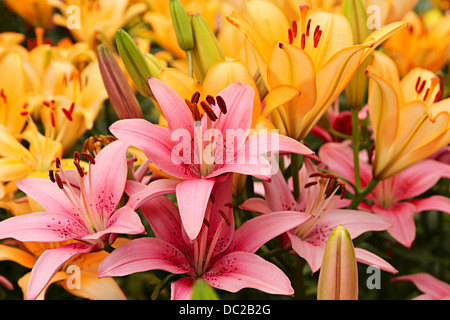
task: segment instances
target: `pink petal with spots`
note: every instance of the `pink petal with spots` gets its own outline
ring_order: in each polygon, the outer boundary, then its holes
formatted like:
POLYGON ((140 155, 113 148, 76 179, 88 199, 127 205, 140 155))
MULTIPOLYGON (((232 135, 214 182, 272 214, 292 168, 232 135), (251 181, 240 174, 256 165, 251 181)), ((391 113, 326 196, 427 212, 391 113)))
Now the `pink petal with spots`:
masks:
POLYGON ((111 125, 110 130, 117 138, 138 148, 146 155, 150 162, 164 172, 172 176, 182 179, 188 179, 196 176, 190 170, 186 170, 180 157, 172 158, 176 155, 172 152, 176 143, 172 141, 172 132, 167 128, 155 125, 148 121, 143 119, 128 119, 124 120, 120 120, 111 125))
POLYGON ((79 239, 88 234, 88 232, 84 225, 80 224, 75 218, 67 214, 51 212, 41 212, 37 213, 33 213, 12 217, 0 222, 0 239, 13 238, 20 241, 56 242, 74 239, 79 239))
POLYGON ((95 158, 95 164, 90 166, 90 174, 85 176, 85 185, 89 187, 89 175, 91 175, 94 200, 100 213, 103 212, 104 217, 107 221, 109 217, 115 209, 124 192, 126 180, 127 180, 127 170, 126 153, 129 145, 119 141, 114 141, 101 150, 95 158))
POLYGON ((141 212, 148 222, 152 231, 155 233, 156 238, 162 239, 172 244, 180 250, 185 247, 184 238, 184 231, 178 209, 176 205, 166 197, 161 196, 144 203, 140 208, 141 212))
POLYGON ((223 257, 212 266, 203 276, 204 280, 212 286, 216 288, 232 292, 236 292, 244 288, 254 288, 270 294, 292 295, 294 292, 289 279, 280 269, 273 264, 252 253, 244 252, 233 252, 223 257))
POLYGON ((190 271, 191 267, 184 254, 178 249, 171 244, 163 240, 155 238, 148 238, 146 237, 133 240, 119 247, 115 250, 106 258, 102 262, 99 267, 98 272, 98 277, 111 277, 128 275, 133 273, 151 270, 162 270, 176 274, 182 274, 190 271))
POLYGON ((107 222, 106 229, 86 236, 81 239, 84 240, 96 240, 106 234, 126 234, 130 235, 141 234, 145 233, 145 229, 142 223, 138 214, 130 208, 128 206, 124 206, 115 212, 114 213, 107 222))
POLYGON ((291 232, 287 233, 289 239, 291 243, 292 249, 301 257, 305 259, 312 273, 317 272, 321 267, 326 246, 326 242, 327 238, 326 237, 325 241, 315 242, 305 241, 300 238, 291 232))

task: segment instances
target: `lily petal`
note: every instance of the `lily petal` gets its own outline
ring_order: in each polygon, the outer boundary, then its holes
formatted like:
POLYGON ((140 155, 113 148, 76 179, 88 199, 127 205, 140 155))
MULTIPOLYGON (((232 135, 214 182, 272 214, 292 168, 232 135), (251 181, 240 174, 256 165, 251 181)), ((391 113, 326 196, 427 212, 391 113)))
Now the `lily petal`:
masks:
POLYGON ((416 208, 416 212, 419 212, 432 210, 441 211, 450 214, 450 198, 443 196, 436 195, 427 198, 417 199, 410 201, 416 208))
POLYGON ((43 212, 33 213, 12 217, 0 222, 0 239, 13 238, 20 241, 43 242, 58 242, 73 239, 88 233, 84 225, 79 222, 72 216, 67 214, 47 211, 48 212, 43 212))
POLYGON ((236 292, 246 287, 254 288, 272 294, 292 295, 294 292, 291 286, 289 279, 279 268, 258 256, 254 254, 246 252, 233 252, 223 257, 212 266, 203 276, 206 282, 216 288, 226 290, 232 292, 236 292))
POLYGON ((86 240, 95 240, 106 234, 127 234, 132 235, 145 233, 145 229, 140 219, 139 215, 128 206, 124 206, 115 212, 110 218, 107 223, 107 228, 104 230, 86 236, 81 239, 86 240))
MULTIPOLYGON (((108 220, 111 213, 114 212, 119 201, 122 197, 125 187, 125 183, 127 179, 127 170, 126 153, 129 146, 121 141, 114 141, 106 147, 101 150, 95 158, 95 164, 91 165, 90 172, 92 183, 92 189, 98 210, 104 214, 104 218, 108 220)), ((85 179, 90 179, 87 175, 85 179)))
MULTIPOLYGON (((177 178, 183 179, 193 177, 193 175, 188 175, 190 171, 186 172, 182 166, 176 164, 172 161, 167 161, 173 158, 173 149, 174 145, 171 141, 172 133, 168 128, 160 127, 142 119, 127 119, 125 120, 120 120, 111 125, 109 130, 117 137, 123 141, 139 148, 148 158, 153 164, 161 170, 177 178)), ((178 159, 181 164, 183 159, 178 159)))
POLYGON ((112 277, 128 275, 133 273, 151 270, 162 270, 176 274, 182 274, 188 272, 191 268, 183 253, 166 241, 155 238, 148 238, 146 237, 133 240, 119 247, 115 250, 106 258, 101 263, 98 270, 98 275, 100 278, 107 277, 112 277))
POLYGON ((169 129, 173 131, 177 129, 184 129, 193 134, 193 126, 192 115, 188 107, 183 99, 175 90, 157 78, 149 78, 148 82, 153 93, 157 101, 163 112, 168 124, 169 129))
POLYGON ((415 237, 416 229, 414 219, 414 215, 417 211, 416 207, 411 203, 404 202, 395 204, 393 208, 387 209, 382 208, 377 205, 372 206, 372 211, 379 215, 380 215, 392 222, 392 227, 387 230, 390 235, 400 243, 406 247, 410 247, 415 237))
POLYGON ((53 276, 61 267, 64 263, 78 254, 90 252, 94 247, 80 243, 73 243, 65 246, 50 250, 47 250, 41 255, 32 269, 27 290, 27 300, 35 300, 53 276))
POLYGON ((393 274, 397 274, 399 272, 393 266, 383 259, 376 255, 364 249, 355 247, 355 252, 357 261, 371 266, 375 266, 385 271, 393 274))
POLYGON ((291 211, 286 211, 282 212, 278 212, 266 214, 253 218, 242 225, 236 230, 233 242, 229 247, 234 251, 242 251, 254 253, 265 243, 285 232, 286 232, 311 219, 311 215, 306 213, 291 211))
POLYGON ((128 195, 129 193, 129 199, 127 205, 134 210, 138 208, 147 201, 166 194, 175 193, 177 185, 181 182, 177 180, 165 179, 160 179, 150 183, 146 186, 139 183, 134 183, 128 182, 125 190, 128 195))
POLYGON ((194 279, 190 277, 185 277, 181 279, 171 283, 171 300, 191 300, 193 287, 194 279))
POLYGON ((191 179, 180 182, 176 187, 176 195, 182 222, 187 234, 191 240, 196 238, 201 228, 205 216, 205 212, 212 189, 215 183, 215 179, 191 179))

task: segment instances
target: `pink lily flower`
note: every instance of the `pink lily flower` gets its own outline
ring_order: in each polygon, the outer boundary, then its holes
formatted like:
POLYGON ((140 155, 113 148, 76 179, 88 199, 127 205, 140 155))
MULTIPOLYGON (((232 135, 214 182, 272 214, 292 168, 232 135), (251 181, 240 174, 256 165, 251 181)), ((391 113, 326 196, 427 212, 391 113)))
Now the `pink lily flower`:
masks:
MULTIPOLYGON (((241 205, 242 209, 259 213, 264 215, 276 212, 295 212, 299 214, 308 213, 314 217, 310 220, 286 232, 281 239, 283 247, 287 249, 292 249, 294 253, 305 259, 313 274, 321 268, 327 241, 333 229, 341 225, 349 232, 352 239, 368 231, 379 231, 386 230, 391 224, 383 218, 373 214, 361 211, 341 209, 347 205, 348 201, 343 198, 345 194, 345 186, 342 182, 338 182, 336 176, 316 171, 311 161, 305 161, 304 165, 300 171, 301 192, 299 198, 295 200, 291 188, 283 177, 281 171, 274 176, 270 182, 263 181, 264 193, 264 198, 250 198, 241 205), (341 195, 336 195, 341 190, 341 195)), ((398 272, 391 265, 379 257, 366 250, 359 248, 355 248, 356 258, 358 262, 376 266, 385 271, 393 273, 398 272)))
POLYGON ((55 249, 47 250, 39 257, 32 270, 27 291, 27 299, 35 299, 53 276, 65 262, 79 254, 102 250, 112 245, 118 234, 140 234, 146 232, 137 213, 127 206, 116 208, 124 192, 127 175, 126 153, 129 146, 119 141, 115 141, 101 150, 95 158, 89 155, 85 155, 89 160, 89 170, 86 174, 79 161, 79 155, 75 156, 74 163, 78 170, 62 170, 61 163, 57 160, 58 172, 50 172, 51 179, 30 178, 18 182, 18 187, 30 197, 39 203, 45 211, 16 216, 0 222, 0 239, 13 238, 20 241, 29 242, 65 242, 70 243, 55 249))
POLYGON ((189 298, 194 281, 201 278, 212 287, 232 292, 236 292, 245 287, 251 287, 273 294, 293 295, 293 291, 289 279, 279 268, 255 254, 264 243, 291 228, 310 219, 310 214, 284 213, 277 213, 254 218, 246 222, 235 231, 231 201, 232 189, 232 174, 228 174, 215 184, 208 202, 205 216, 200 233, 196 239, 191 241, 183 228, 178 207, 165 197, 158 197, 144 203, 140 207, 156 237, 146 237, 133 240, 121 246, 104 259, 98 269, 98 277, 116 277, 149 270, 162 270, 175 274, 188 276, 172 283, 172 299, 176 300, 189 298))
POLYGON ((176 195, 182 221, 190 240, 195 239, 201 229, 209 196, 218 176, 232 172, 248 175, 267 180, 271 178, 271 170, 278 167, 262 156, 268 152, 293 153, 311 156, 315 153, 295 140, 279 134, 270 132, 251 134, 251 127, 254 90, 249 86, 238 83, 233 83, 219 93, 216 98, 210 96, 200 102, 198 93, 193 95, 190 101, 182 98, 166 84, 155 78, 148 78, 149 85, 167 121, 168 127, 156 125, 142 119, 129 119, 117 121, 109 129, 117 138, 142 150, 154 167, 166 176, 180 181, 176 187, 176 195))
MULTIPOLYGON (((414 215, 423 211, 434 210, 450 213, 450 198, 438 195, 425 198, 417 198, 436 184, 442 178, 450 178, 450 165, 436 160, 426 159, 381 182, 377 186, 367 197, 373 204, 362 202, 359 208, 374 213, 387 219, 393 223, 387 231, 394 239, 406 247, 411 247, 414 240, 416 229, 414 219, 414 215)), ((319 153, 323 164, 330 170, 350 183, 354 183, 353 151, 344 143, 327 143, 321 147, 319 153)), ((365 187, 372 178, 372 167, 369 163, 367 153, 363 152, 360 155, 360 167, 361 187, 365 187)))
POLYGON ((391 279, 391 282, 408 281, 412 282, 423 294, 422 294, 412 299, 415 300, 450 300, 450 285, 436 278, 429 274, 423 273, 417 273, 417 274, 402 276, 391 279))

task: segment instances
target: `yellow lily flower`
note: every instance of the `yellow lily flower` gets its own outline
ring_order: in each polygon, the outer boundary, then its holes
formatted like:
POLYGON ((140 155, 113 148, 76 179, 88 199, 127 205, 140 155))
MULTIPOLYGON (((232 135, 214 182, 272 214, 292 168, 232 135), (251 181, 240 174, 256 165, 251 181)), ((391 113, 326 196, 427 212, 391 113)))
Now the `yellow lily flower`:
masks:
POLYGON ((19 135, 25 124, 26 120, 21 114, 25 107, 30 113, 39 102, 34 96, 32 90, 32 84, 28 76, 26 69, 30 67, 29 63, 26 58, 27 54, 18 52, 14 49, 3 53, 0 57, 0 70, 4 76, 0 78, 0 124, 6 127, 14 135, 19 135))
POLYGON ((44 74, 44 86, 45 98, 44 102, 40 107, 40 116, 43 123, 47 126, 47 130, 50 130, 50 126, 54 126, 57 134, 62 134, 61 141, 65 150, 69 149, 87 130, 91 129, 104 102, 108 97, 100 72, 98 61, 94 60, 87 65, 81 72, 77 70, 73 64, 61 61, 53 61, 44 74))
POLYGON ((52 137, 50 132, 45 136, 39 133, 35 124, 31 123, 26 131, 20 136, 29 143, 29 150, 21 144, 22 139, 18 139, 4 126, 0 124, 0 135, 1 139, 0 150, 0 181, 5 182, 16 181, 24 178, 36 171, 48 171, 51 167, 55 159, 62 156, 62 145, 52 137))
POLYGON ((393 60, 381 53, 375 52, 374 60, 367 73, 370 78, 369 91, 369 112, 374 131, 375 141, 375 157, 373 167, 374 177, 381 180, 388 178, 423 159, 450 143, 450 99, 439 101, 441 93, 440 88, 440 79, 433 73, 427 70, 418 68, 412 70, 400 81, 399 72, 393 60))
POLYGON ((35 27, 41 27, 47 29, 49 28, 54 8, 48 4, 46 0, 4 0, 4 2, 9 9, 15 13, 23 18, 26 22, 35 27))
POLYGON ((310 11, 307 6, 300 6, 300 20, 289 22, 281 10, 272 3, 257 0, 247 2, 253 25, 242 16, 235 12, 226 18, 244 34, 254 48, 262 78, 269 92, 266 98, 266 104, 262 116, 271 115, 272 122, 281 133, 298 140, 303 140, 326 112, 328 108, 339 96, 366 57, 380 44, 395 32, 406 26, 403 22, 394 23, 375 31, 361 44, 354 45, 351 27, 344 16, 320 11, 310 11))
POLYGON ((398 33, 386 41, 383 47, 386 52, 396 63, 402 77, 411 70, 415 68, 423 68, 435 72, 440 70, 450 62, 450 15, 444 15, 439 19, 430 25, 425 25, 422 19, 415 12, 411 11, 403 18, 410 24, 408 28, 398 33))
MULTIPOLYGON (((361 0, 368 14, 381 14, 375 18, 380 22, 380 27, 390 23, 400 21, 406 13, 414 8, 419 0, 361 0), (371 6, 376 6, 377 10, 379 7, 379 12, 374 12, 371 10, 371 6)), ((298 8, 301 3, 307 5, 314 10, 318 9, 332 13, 340 13, 343 0, 284 0, 275 2, 281 2, 280 7, 283 10, 290 20, 296 20, 300 19, 298 8)))
MULTIPOLYGON (((25 80, 31 92, 28 96, 23 96, 24 102, 17 108, 27 107, 18 112, 32 113, 31 106, 38 110, 32 114, 43 123, 47 132, 55 130, 55 136, 61 135, 59 142, 63 144, 64 150, 68 150, 87 130, 91 129, 104 101, 108 98, 106 90, 104 86, 95 52, 89 49, 88 44, 83 42, 73 43, 67 39, 63 39, 55 46, 40 44, 28 52, 24 65, 25 80)), ((11 75, 18 76, 18 71, 9 70, 11 75)), ((21 122, 15 121, 20 124, 25 122, 25 118, 21 116, 21 122)))
POLYGON ((132 3, 128 0, 119 0, 115 1, 103 0, 66 0, 62 1, 50 0, 47 2, 55 8, 60 10, 61 14, 54 14, 53 21, 55 24, 69 29, 73 37, 78 41, 82 41, 92 44, 92 48, 96 49, 96 38, 98 37, 106 42, 110 42, 114 39, 115 33, 129 21, 133 18, 141 14, 147 9, 147 5, 142 2, 132 3))

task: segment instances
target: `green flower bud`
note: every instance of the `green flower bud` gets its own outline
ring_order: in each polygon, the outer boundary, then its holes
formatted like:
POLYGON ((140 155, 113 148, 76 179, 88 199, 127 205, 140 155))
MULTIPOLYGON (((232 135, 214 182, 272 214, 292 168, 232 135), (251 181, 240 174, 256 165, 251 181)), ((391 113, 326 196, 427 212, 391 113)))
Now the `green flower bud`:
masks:
POLYGON ((194 39, 192 27, 188 16, 183 6, 179 0, 170 0, 170 10, 173 23, 178 43, 181 49, 185 51, 189 51, 193 49, 194 45, 194 39))
POLYGON ((147 79, 151 76, 159 76, 152 73, 150 68, 145 57, 130 35, 122 29, 116 33, 116 42, 119 53, 127 70, 137 89, 143 96, 150 97, 154 97, 150 89, 147 79))
MULTIPOLYGON (((367 26, 367 16, 364 5, 361 0, 344 0, 342 4, 342 12, 349 22, 353 32, 354 44, 361 44, 369 36, 370 32, 369 28, 367 26)), ((355 109, 361 108, 364 104, 366 96, 366 91, 368 80, 365 72, 371 61, 371 56, 369 56, 361 65, 347 86, 345 92, 346 97, 350 108, 355 109)))
POLYGON ((194 72, 197 79, 202 82, 204 79, 210 67, 217 61, 225 58, 225 57, 216 37, 204 18, 197 14, 191 16, 191 21, 194 35, 195 43, 193 51, 193 62, 194 72))

